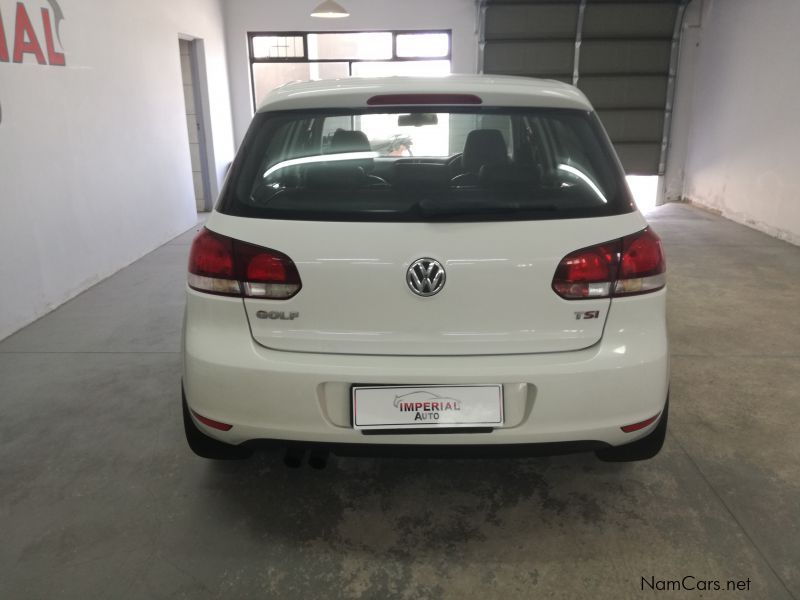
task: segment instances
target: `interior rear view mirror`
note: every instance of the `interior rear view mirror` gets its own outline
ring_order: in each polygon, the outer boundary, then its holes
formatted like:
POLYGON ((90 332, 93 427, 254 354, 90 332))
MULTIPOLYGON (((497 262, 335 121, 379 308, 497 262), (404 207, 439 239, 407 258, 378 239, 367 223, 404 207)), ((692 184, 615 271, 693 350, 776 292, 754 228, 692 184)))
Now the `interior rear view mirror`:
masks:
POLYGON ((398 126, 410 126, 417 127, 429 125, 438 125, 438 116, 434 113, 413 113, 411 114, 400 115, 398 118, 398 126))

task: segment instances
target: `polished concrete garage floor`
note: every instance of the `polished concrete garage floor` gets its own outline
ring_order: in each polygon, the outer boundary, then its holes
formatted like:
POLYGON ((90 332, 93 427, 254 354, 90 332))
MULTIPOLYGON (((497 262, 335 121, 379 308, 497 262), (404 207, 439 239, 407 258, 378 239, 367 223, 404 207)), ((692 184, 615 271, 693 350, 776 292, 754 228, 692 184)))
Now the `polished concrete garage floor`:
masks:
POLYGON ((750 592, 660 592, 656 597, 800 599, 800 249, 688 206, 671 204, 650 215, 666 244, 670 271, 669 315, 673 356, 671 429, 663 453, 650 462, 626 465, 598 463, 592 456, 484 461, 337 459, 324 471, 286 469, 278 457, 268 456, 237 464, 215 464, 194 457, 184 443, 178 397, 184 270, 191 232, 162 247, 0 344, 0 598, 327 598, 622 598, 654 595, 644 578, 657 589, 673 586, 668 579, 702 587, 702 580, 741 580, 750 592))

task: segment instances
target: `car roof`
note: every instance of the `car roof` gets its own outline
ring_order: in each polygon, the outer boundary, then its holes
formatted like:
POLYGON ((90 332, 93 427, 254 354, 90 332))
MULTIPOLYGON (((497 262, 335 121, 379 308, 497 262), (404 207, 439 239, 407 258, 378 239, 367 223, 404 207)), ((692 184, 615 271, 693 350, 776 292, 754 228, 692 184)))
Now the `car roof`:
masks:
MULTIPOLYGON (((441 77, 398 77, 352 78, 289 83, 274 90, 267 95, 258 112, 330 108, 354 108, 367 107, 369 98, 380 95, 411 94, 466 94, 480 97, 482 106, 569 108, 589 111, 593 109, 582 92, 575 87, 558 81, 497 75, 450 75, 441 77)), ((412 104, 399 101, 394 106, 408 106, 412 104)))

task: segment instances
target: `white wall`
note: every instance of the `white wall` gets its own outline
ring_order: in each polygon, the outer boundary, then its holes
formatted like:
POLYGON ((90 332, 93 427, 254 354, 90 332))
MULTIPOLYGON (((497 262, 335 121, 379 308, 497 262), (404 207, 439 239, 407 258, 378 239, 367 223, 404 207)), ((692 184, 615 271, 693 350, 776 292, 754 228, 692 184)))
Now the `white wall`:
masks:
POLYGON ((800 245, 800 120, 797 109, 800 96, 800 36, 800 3, 796 0, 713 0, 706 0, 691 102, 691 120, 685 169, 684 196, 693 202, 720 211, 724 216, 800 245))
POLYGON ((683 200, 686 159, 692 119, 692 99, 693 99, 696 64, 700 46, 703 0, 692 0, 687 7, 683 19, 674 94, 666 161, 666 169, 663 179, 663 193, 658 202, 679 202, 683 200))
MULTIPOLYGON (((0 339, 192 226, 196 219, 178 46, 179 33, 204 38, 209 87, 216 188, 233 151, 222 11, 218 0, 58 0, 65 17, 60 29, 67 66, 40 66, 29 54, 21 65, 0 61, 0 257, 0 339)), ((13 47, 15 0, 0 0, 0 8, 9 45, 13 47)), ((44 40, 40 9, 52 7, 46 0, 24 0, 43 46, 44 40)))
POLYGON ((477 19, 476 2, 472 0, 339 0, 352 15, 344 19, 322 19, 309 17, 309 12, 320 0, 309 0, 288 2, 281 0, 223 0, 226 27, 227 47, 235 137, 236 145, 240 144, 252 117, 252 105, 247 44, 247 31, 332 31, 351 30, 452 29, 452 72, 476 73, 478 52, 476 27, 477 19))

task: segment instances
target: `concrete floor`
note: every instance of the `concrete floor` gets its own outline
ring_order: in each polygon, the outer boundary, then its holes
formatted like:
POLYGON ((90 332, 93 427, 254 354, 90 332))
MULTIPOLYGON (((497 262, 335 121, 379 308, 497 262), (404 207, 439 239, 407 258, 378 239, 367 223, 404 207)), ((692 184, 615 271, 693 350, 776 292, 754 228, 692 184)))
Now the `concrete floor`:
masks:
MULTIPOLYGON (((800 599, 800 326, 800 249, 685 205, 668 205, 649 215, 666 244, 670 269, 669 315, 674 364, 669 436, 664 451, 651 462, 626 465, 603 464, 588 456, 498 461, 445 461, 338 459, 326 471, 287 470, 277 457, 267 456, 236 464, 215 464, 194 457, 184 443, 178 399, 184 267, 192 231, 174 240, 0 344, 0 598, 377 598, 623 598, 653 595, 640 579, 750 580, 750 591, 735 592, 735 598, 800 599)), ((660 593, 668 598, 728 597, 723 593, 660 593)))

